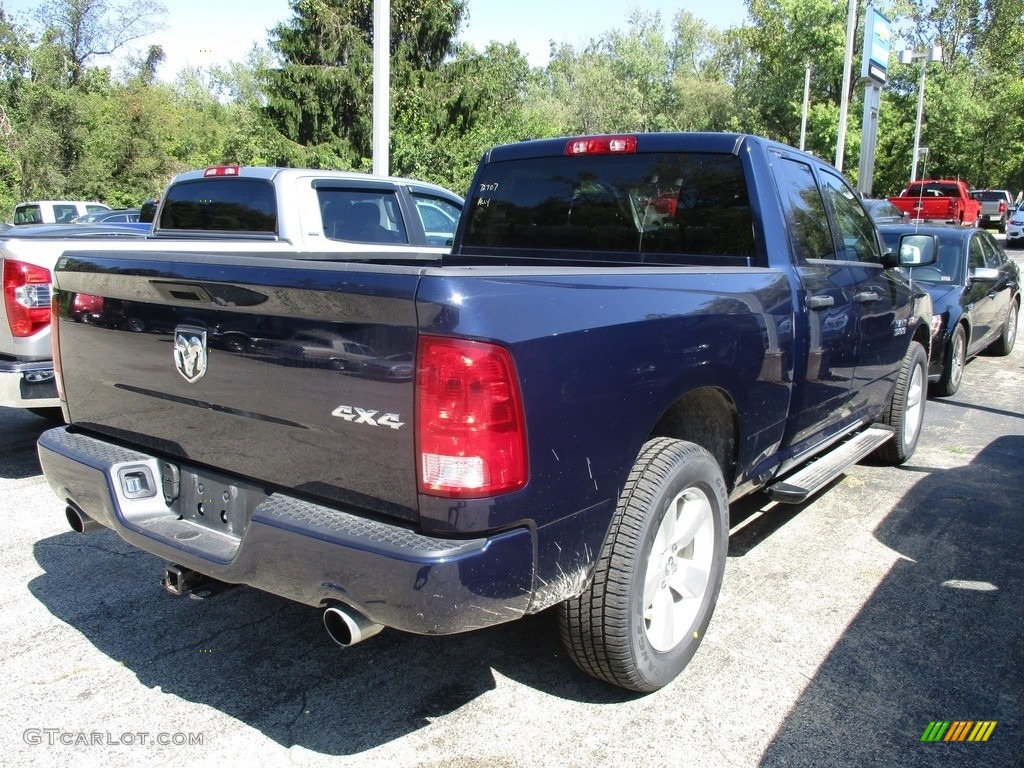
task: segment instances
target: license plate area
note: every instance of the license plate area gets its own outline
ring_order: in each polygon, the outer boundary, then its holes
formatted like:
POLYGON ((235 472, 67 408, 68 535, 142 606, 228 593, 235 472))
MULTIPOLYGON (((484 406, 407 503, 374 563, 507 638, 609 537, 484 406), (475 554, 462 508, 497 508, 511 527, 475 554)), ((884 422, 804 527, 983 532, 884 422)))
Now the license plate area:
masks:
POLYGON ((161 483, 165 501, 180 520, 238 538, 244 534, 256 506, 267 498, 267 494, 260 488, 220 474, 205 471, 197 472, 166 463, 161 466, 161 483))

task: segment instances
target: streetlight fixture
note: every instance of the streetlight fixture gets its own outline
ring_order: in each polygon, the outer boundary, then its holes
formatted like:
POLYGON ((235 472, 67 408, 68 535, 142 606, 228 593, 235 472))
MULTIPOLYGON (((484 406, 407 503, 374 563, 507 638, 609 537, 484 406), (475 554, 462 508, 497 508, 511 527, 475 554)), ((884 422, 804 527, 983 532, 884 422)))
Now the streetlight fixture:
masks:
POLYGON ((940 61, 942 56, 942 47, 934 46, 926 51, 919 52, 908 49, 899 52, 899 61, 903 64, 910 64, 916 61, 921 61, 921 72, 919 84, 919 91, 912 164, 910 182, 916 181, 918 160, 920 152, 920 143, 924 101, 926 67, 929 62, 940 61))

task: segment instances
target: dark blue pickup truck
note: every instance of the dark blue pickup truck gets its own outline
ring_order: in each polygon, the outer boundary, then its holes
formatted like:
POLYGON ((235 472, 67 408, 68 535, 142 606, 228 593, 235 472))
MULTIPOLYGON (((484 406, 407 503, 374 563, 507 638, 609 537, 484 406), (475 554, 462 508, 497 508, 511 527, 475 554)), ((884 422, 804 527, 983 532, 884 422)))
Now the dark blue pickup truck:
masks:
POLYGON ((564 643, 582 670, 624 688, 649 692, 671 681, 690 660, 710 623, 726 562, 729 501, 760 489, 781 502, 801 502, 867 454, 889 463, 903 463, 915 450, 925 410, 931 303, 907 278, 904 267, 931 262, 932 239, 907 235, 888 253, 850 185, 829 165, 789 147, 751 136, 695 133, 604 136, 535 141, 493 148, 481 160, 450 254, 426 263, 322 254, 275 255, 166 251, 155 241, 130 250, 65 252, 56 270, 55 327, 60 390, 68 425, 48 431, 38 440, 42 467, 76 531, 112 528, 125 540, 166 560, 165 586, 186 593, 204 578, 252 586, 322 609, 327 630, 342 646, 354 644, 386 627, 422 634, 454 633, 485 627, 557 606, 564 643))

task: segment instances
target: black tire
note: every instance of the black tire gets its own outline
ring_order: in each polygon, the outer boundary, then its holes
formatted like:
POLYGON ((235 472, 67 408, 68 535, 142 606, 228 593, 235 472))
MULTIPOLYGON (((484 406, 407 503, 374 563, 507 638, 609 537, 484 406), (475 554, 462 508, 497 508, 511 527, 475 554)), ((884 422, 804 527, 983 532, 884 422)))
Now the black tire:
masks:
POLYGON ((1005 235, 1007 220, 1005 216, 1000 219, 998 228, 998 232, 1005 235))
POLYGON ((923 423, 926 398, 928 358, 922 345, 915 341, 910 344, 903 360, 890 403, 879 422, 896 428, 895 436, 874 451, 874 457, 884 463, 896 465, 906 462, 914 453, 923 423))
POLYGON ((575 663, 585 672, 607 682, 638 693, 656 690, 671 682, 694 656, 710 621, 722 583, 728 546, 728 496, 720 467, 707 451, 692 443, 658 437, 645 444, 629 475, 595 568, 593 579, 586 592, 559 605, 561 639, 575 663))
POLYGON ((933 386, 934 393, 939 396, 950 396, 956 393, 960 385, 966 363, 966 335, 962 325, 957 325, 952 334, 947 347, 941 377, 933 386))
POLYGON ((1019 303, 1015 300, 1011 304, 1001 330, 1000 335, 989 347, 986 351, 993 355, 1000 356, 1005 356, 1010 354, 1014 347, 1017 330, 1019 303))

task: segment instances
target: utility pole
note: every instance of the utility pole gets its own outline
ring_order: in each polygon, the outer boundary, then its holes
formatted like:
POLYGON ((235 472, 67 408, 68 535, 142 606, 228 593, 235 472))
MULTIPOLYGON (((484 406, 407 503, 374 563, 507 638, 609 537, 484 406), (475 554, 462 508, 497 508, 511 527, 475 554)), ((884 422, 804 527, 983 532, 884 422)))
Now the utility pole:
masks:
POLYGON ((390 0, 374 0, 373 35, 373 89, 372 142, 372 170, 375 175, 389 175, 390 89, 390 0))
POLYGON ((841 172, 843 168, 843 157, 845 149, 846 126, 849 102, 849 95, 851 79, 852 58, 856 24, 858 0, 848 0, 848 14, 843 79, 838 130, 835 166, 841 172))

